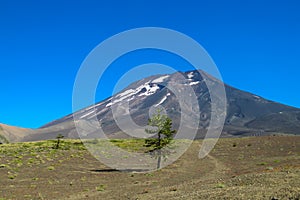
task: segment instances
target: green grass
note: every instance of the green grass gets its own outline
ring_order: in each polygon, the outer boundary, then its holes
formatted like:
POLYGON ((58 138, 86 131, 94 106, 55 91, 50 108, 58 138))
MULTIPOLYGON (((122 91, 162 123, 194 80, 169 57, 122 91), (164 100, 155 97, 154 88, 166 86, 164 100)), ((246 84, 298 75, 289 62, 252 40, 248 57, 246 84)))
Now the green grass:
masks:
POLYGON ((97 186, 96 189, 98 191, 104 191, 105 189, 105 185, 102 184, 102 185, 97 186))
POLYGON ((125 150, 137 152, 135 151, 143 151, 143 152, 147 150, 147 148, 143 145, 145 144, 145 140, 143 139, 113 139, 109 141, 114 145, 125 150))
MULTIPOLYGON (((0 168, 13 168, 14 171, 23 166, 23 165, 29 167, 37 165, 45 164, 46 166, 49 162, 49 165, 45 167, 50 171, 54 170, 52 163, 60 164, 64 162, 67 158, 63 156, 67 154, 69 158, 80 158, 84 159, 83 154, 86 150, 86 148, 82 141, 77 139, 63 139, 60 144, 59 149, 55 149, 56 140, 50 140, 34 142, 14 143, 6 144, 2 144, 0 150, 0 159, 3 158, 2 163, 0 163, 0 168)), ((144 145, 144 139, 116 139, 110 140, 110 144, 111 144, 128 151, 144 152, 148 149, 144 145)), ((90 144, 98 144, 105 148, 104 141, 105 140, 87 140, 83 142, 87 145, 90 144)))
MULTIPOLYGON (((41 152, 52 152, 52 153, 56 151, 54 148, 56 144, 56 140, 45 140, 47 141, 31 142, 17 143, 3 144, 1 150, 0 148, 0 153, 14 155, 12 154, 18 155, 18 153, 27 153, 32 155, 30 156, 36 156, 41 152)), ((59 150, 68 150, 72 149, 79 150, 85 150, 85 148, 81 141, 79 140, 67 139, 69 140, 62 140, 60 146, 59 150)))
POLYGON ((225 188, 226 187, 225 184, 221 183, 220 183, 216 185, 216 188, 225 188))
POLYGON ((6 144, 2 144, 0 150, 0 170, 8 170, 8 178, 13 179, 17 178, 16 175, 20 169, 26 168, 30 168, 34 166, 39 166, 44 165, 47 170, 51 171, 55 170, 55 166, 60 164, 69 158, 64 155, 74 154, 74 157, 81 157, 85 149, 84 145, 82 144, 80 140, 71 140, 61 140, 61 145, 59 149, 54 149, 56 142, 55 140, 42 141, 36 142, 14 143, 6 144))
POLYGON ((51 171, 56 169, 55 168, 54 166, 53 166, 49 166, 47 169, 51 171))
POLYGON ((143 139, 112 139, 108 140, 98 139, 93 139, 89 140, 84 140, 84 143, 90 147, 109 147, 109 145, 113 145, 127 151, 132 152, 145 152, 150 149, 147 147, 145 147, 145 140, 143 139))

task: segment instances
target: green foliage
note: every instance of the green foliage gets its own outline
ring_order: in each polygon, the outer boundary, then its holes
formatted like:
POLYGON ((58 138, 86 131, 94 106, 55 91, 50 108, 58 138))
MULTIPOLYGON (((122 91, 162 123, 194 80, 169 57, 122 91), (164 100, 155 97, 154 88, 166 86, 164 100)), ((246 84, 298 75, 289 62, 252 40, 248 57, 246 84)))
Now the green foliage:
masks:
POLYGON ((172 121, 168 116, 164 115, 161 114, 161 110, 157 110, 157 113, 152 116, 148 121, 148 125, 153 127, 153 129, 146 129, 145 131, 150 134, 158 133, 156 138, 150 138, 145 140, 145 146, 147 147, 151 147, 150 151, 154 151, 160 149, 161 149, 167 145, 172 141, 173 137, 173 135, 177 132, 174 130, 172 130, 172 121))
POLYGON ((216 188, 225 188, 226 187, 225 184, 221 183, 220 183, 216 185, 216 188))
POLYGON ((97 192, 98 191, 104 191, 105 189, 105 185, 102 184, 96 187, 97 192))
POLYGON ((152 173, 146 173, 145 176, 152 177, 155 175, 152 173))
POLYGON ((50 166, 46 168, 50 171, 56 170, 55 169, 55 167, 54 166, 50 166))
POLYGON ((267 163, 266 162, 263 162, 259 163, 259 165, 267 165, 267 163))
POLYGON ((152 152, 154 156, 158 157, 157 165, 157 169, 159 169, 161 164, 161 158, 163 155, 166 159, 166 154, 168 153, 166 149, 162 149, 165 147, 173 140, 173 135, 174 135, 176 131, 172 129, 172 121, 168 116, 164 115, 161 114, 161 110, 157 110, 157 113, 152 116, 148 121, 148 125, 154 128, 152 129, 145 129, 146 133, 153 134, 157 134, 157 137, 153 138, 146 139, 145 142, 145 146, 150 148, 149 152, 152 152))
POLYGON ((145 140, 143 139, 111 139, 110 142, 114 145, 121 148, 131 152, 144 152, 148 149, 144 147, 145 140))
POLYGON ((0 168, 4 168, 8 166, 4 164, 0 164, 0 168))
POLYGON ((17 176, 17 174, 8 172, 8 178, 11 179, 15 179, 17 176))

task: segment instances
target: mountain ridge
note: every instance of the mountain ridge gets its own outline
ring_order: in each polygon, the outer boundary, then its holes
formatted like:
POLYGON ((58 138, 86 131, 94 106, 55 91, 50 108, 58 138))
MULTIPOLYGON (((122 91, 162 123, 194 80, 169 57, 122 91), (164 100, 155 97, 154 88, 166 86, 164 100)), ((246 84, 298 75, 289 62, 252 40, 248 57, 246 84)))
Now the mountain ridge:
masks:
MULTIPOLYGON (((163 74, 150 76, 132 83, 118 93, 95 104, 82 109, 76 112, 78 119, 88 121, 95 117, 99 121, 104 132, 110 137, 118 137, 122 138, 127 137, 120 129, 114 120, 111 109, 113 105, 120 107, 118 115, 119 122, 126 124, 129 117, 138 125, 142 126, 146 125, 151 109, 161 106, 164 107, 168 115, 173 121, 174 127, 177 129, 180 123, 181 109, 175 95, 167 87, 183 88, 182 95, 189 99, 189 94, 184 91, 184 85, 192 87, 195 93, 200 109, 200 113, 190 107, 190 115, 200 115, 200 122, 198 127, 185 127, 187 131, 190 129, 196 128, 198 132, 197 138, 203 138, 206 133, 206 129, 210 123, 211 103, 211 97, 206 82, 208 79, 212 85, 222 84, 221 81, 200 70, 194 70, 185 72, 178 72, 171 74, 163 74), (127 111, 124 106, 128 103, 129 107, 127 111)), ((274 134, 278 133, 295 134, 299 134, 300 122, 300 109, 271 101, 254 94, 237 89, 224 83, 227 99, 227 113, 222 135, 222 137, 233 137, 274 134)), ((61 118, 48 123, 24 136, 21 141, 27 141, 49 139, 55 138, 57 134, 62 134, 67 138, 78 138, 78 136, 73 119, 73 113, 61 118)))

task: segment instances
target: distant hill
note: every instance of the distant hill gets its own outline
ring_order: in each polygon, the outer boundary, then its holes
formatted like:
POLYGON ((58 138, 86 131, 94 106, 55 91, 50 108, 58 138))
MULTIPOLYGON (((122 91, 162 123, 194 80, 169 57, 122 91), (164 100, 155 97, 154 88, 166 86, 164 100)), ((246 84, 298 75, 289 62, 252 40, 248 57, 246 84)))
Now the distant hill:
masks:
POLYGON ((6 125, 4 124, 0 124, 0 143, 5 143, 9 141, 10 142, 18 142, 23 141, 24 137, 29 135, 33 133, 33 130, 31 129, 22 128, 13 126, 6 125))

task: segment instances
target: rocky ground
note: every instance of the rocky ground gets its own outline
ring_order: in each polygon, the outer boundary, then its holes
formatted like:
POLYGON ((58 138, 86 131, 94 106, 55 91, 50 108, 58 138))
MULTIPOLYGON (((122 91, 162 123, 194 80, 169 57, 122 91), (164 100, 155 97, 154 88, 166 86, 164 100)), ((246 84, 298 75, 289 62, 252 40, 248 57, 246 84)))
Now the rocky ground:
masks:
POLYGON ((149 173, 120 172, 108 168, 91 156, 78 140, 65 140, 59 150, 53 149, 55 141, 47 141, 31 143, 21 143, 0 145, 0 199, 113 199, 217 199, 300 199, 300 136, 267 136, 265 137, 234 138, 220 139, 211 153, 204 160, 197 157, 202 141, 195 141, 190 148, 181 158, 171 165, 158 171, 149 173))

